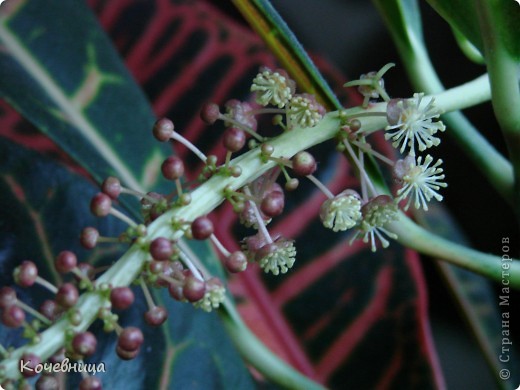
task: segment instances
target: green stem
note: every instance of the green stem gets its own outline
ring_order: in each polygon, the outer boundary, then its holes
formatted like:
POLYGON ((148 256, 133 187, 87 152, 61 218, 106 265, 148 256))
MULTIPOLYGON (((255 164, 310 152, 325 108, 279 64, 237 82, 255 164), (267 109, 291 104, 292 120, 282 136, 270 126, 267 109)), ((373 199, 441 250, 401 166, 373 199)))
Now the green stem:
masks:
POLYGON ((226 311, 220 311, 221 317, 228 333, 232 339, 240 354, 267 379, 285 388, 290 389, 323 390, 323 386, 300 373, 278 357, 265 346, 248 328, 241 319, 235 308, 231 303, 227 302, 226 306, 226 311))
MULTIPOLYGON (((147 227, 147 240, 152 240, 158 237, 168 237, 179 240, 183 235, 182 231, 172 229, 171 219, 179 218, 189 221, 209 213, 225 200, 225 189, 238 190, 276 165, 274 161, 262 159, 260 149, 256 148, 234 159, 231 164, 241 166, 242 174, 236 178, 223 175, 215 175, 190 193, 193 201, 188 205, 171 209, 158 218, 147 227)), ((496 265, 500 262, 500 258, 482 254, 442 239, 420 228, 403 215, 400 222, 392 227, 399 236, 399 240, 404 244, 423 253, 434 255, 496 280, 501 277, 496 265)), ((75 307, 81 315, 81 323, 75 326, 71 325, 67 317, 63 316, 53 325, 40 334, 40 342, 35 345, 26 345, 11 352, 8 358, 1 362, 7 379, 19 379, 18 361, 25 352, 34 353, 44 361, 64 345, 66 331, 71 328, 77 331, 85 331, 96 318, 100 307, 107 304, 106 298, 96 291, 83 293, 75 307)), ((341 127, 340 115, 338 111, 327 114, 315 128, 296 128, 268 141, 274 149, 273 158, 290 158, 300 151, 334 138, 341 127)), ((236 323, 226 325, 237 334, 233 335, 246 358, 262 370, 267 371, 272 370, 277 379, 290 386, 305 380, 287 366, 276 369, 271 353, 253 339, 249 332, 235 315, 228 320, 236 323)), ((114 287, 127 286, 132 283, 142 270, 148 255, 138 244, 133 244, 121 258, 96 280, 96 284, 109 283, 114 287)), ((386 118, 378 115, 372 117, 363 115, 359 117, 362 127, 368 131, 384 128, 387 124, 386 118)), ((379 112, 386 110, 386 103, 378 103, 365 110, 358 107, 345 110, 347 115, 354 117, 356 113, 379 112)), ((520 287, 520 271, 517 261, 511 267, 511 286, 520 287)), ((442 110, 446 95, 438 94, 437 99, 442 110)), ((473 88, 469 85, 458 91, 462 94, 469 92, 473 88)), ((309 386, 320 386, 310 382, 309 386)))
POLYGON ((398 240, 402 245, 415 250, 423 254, 438 258, 486 277, 499 282, 507 281, 508 285, 515 288, 520 288, 520 260, 510 258, 509 256, 503 257, 483 253, 470 248, 465 247, 443 238, 421 227, 408 218, 402 213, 400 219, 396 222, 389 224, 390 230, 398 235, 398 240))
MULTIPOLYGON (((444 110, 450 114, 450 112, 458 110, 461 106, 470 107, 477 105, 490 99, 490 91, 489 78, 487 74, 483 74, 477 78, 468 82, 452 88, 448 90, 441 89, 437 92, 436 101, 438 105, 443 107, 444 110)), ((429 88, 433 90, 438 88, 429 88)))
MULTIPOLYGON (((495 149, 480 133, 461 112, 451 112, 443 115, 443 120, 448 127, 447 133, 451 135, 461 148, 472 161, 479 170, 483 173, 490 183, 509 203, 513 203, 513 170, 510 162, 495 149)), ((444 89, 428 57, 417 61, 410 59, 407 67, 414 86, 428 93, 433 93, 445 90, 444 89)), ((482 92, 489 94, 489 84, 482 89, 478 96, 483 97, 482 92)), ((458 99, 463 99, 467 97, 462 94, 458 94, 458 99)), ((413 52, 418 56, 422 53, 413 52)), ((473 93, 477 93, 477 89, 474 89, 473 93)))
MULTIPOLYGON (((483 173, 490 183, 510 204, 514 204, 514 184, 513 169, 509 161, 500 154, 460 112, 452 112, 443 115, 443 120, 448 127, 447 133, 450 134, 464 152, 473 162, 478 169, 483 173)), ((400 29, 400 24, 411 21, 391 17, 385 11, 387 4, 383 4, 385 0, 374 0, 388 26, 414 88, 429 94, 434 94, 446 91, 437 74, 420 36, 414 33, 412 28, 406 28, 406 35, 400 29)), ((479 89, 475 88, 472 93, 478 94, 478 100, 482 102, 489 99, 490 95, 489 85, 480 85, 479 89)), ((453 96, 457 99, 476 98, 468 95, 458 93, 453 96)))
POLYGON ((490 78, 493 108, 506 142, 514 171, 515 183, 514 204, 517 215, 520 221, 520 90, 519 86, 520 72, 520 66, 518 60, 513 58, 508 52, 502 39, 501 30, 505 28, 499 15, 500 4, 494 4, 495 8, 491 7, 493 2, 478 0, 477 9, 482 35, 487 66, 490 78))

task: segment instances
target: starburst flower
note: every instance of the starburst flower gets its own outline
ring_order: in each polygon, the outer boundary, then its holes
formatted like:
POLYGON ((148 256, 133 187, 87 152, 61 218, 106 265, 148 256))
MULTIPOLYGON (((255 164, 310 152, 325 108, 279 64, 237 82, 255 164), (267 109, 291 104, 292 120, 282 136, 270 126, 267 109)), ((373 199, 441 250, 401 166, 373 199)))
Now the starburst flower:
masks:
POLYGON ((326 200, 322 205, 320 211, 320 218, 325 227, 331 229, 335 232, 341 231, 345 231, 355 226, 362 217, 361 210, 361 202, 359 194, 352 190, 345 190, 331 199, 326 200))
POLYGON ((397 235, 387 230, 384 226, 388 223, 398 219, 398 207, 388 195, 380 195, 374 198, 373 198, 362 207, 362 220, 358 225, 358 229, 350 242, 351 243, 361 235, 364 243, 368 243, 370 241, 372 252, 375 252, 377 248, 376 243, 376 237, 380 241, 383 248, 387 248, 389 245, 389 241, 383 236, 383 232, 387 236, 393 239, 397 239, 397 235))
POLYGON ((313 127, 317 125, 322 118, 325 112, 325 108, 317 102, 314 95, 306 94, 299 94, 301 95, 296 95, 290 100, 288 114, 290 123, 298 125, 302 127, 313 127))
POLYGON ((292 240, 289 240, 284 238, 280 238, 274 242, 266 244, 256 252, 255 260, 266 273, 270 272, 274 275, 278 275, 280 272, 284 274, 295 264, 296 249, 292 240))
POLYGON ((427 155, 423 163, 421 155, 415 161, 415 157, 409 156, 402 160, 397 161, 394 168, 394 177, 404 185, 397 191, 398 202, 409 197, 404 209, 408 209, 413 200, 416 209, 422 207, 424 211, 428 210, 427 202, 434 198, 441 202, 443 198, 437 191, 442 187, 447 187, 446 183, 442 181, 445 177, 443 170, 440 166, 442 162, 441 158, 434 164, 430 166, 434 159, 431 156, 427 155))
POLYGON ((402 154, 408 146, 410 150, 410 155, 415 156, 415 143, 417 143, 419 151, 423 151, 429 147, 436 146, 440 143, 440 139, 434 136, 438 131, 444 131, 446 126, 440 121, 433 122, 433 119, 438 118, 443 111, 434 106, 434 98, 430 98, 429 102, 421 105, 424 95, 423 93, 415 93, 412 99, 404 100, 400 99, 389 102, 387 110, 387 118, 390 125, 384 129, 389 133, 385 134, 385 139, 391 139, 395 148, 399 148, 402 154))
POLYGON ((281 70, 272 71, 270 68, 263 67, 254 79, 250 91, 256 93, 256 102, 262 106, 266 106, 270 104, 283 108, 290 100, 295 90, 295 85, 294 81, 290 79, 285 71, 281 70))

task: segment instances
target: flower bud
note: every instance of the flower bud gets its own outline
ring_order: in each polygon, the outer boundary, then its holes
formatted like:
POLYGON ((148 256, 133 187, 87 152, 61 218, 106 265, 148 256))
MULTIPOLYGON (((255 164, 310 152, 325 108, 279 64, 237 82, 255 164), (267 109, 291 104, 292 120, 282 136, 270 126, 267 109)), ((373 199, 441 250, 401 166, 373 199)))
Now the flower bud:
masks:
POLYGON ((103 182, 101 188, 103 193, 104 193, 114 200, 118 198, 118 197, 121 192, 121 184, 118 178, 114 177, 107 177, 103 182))
POLYGON ((218 105, 214 103, 205 103, 202 108, 200 114, 201 119, 207 124, 210 125, 214 124, 219 118, 220 114, 220 110, 218 105))
POLYGON ((205 216, 202 216, 197 218, 192 222, 191 227, 192 234, 193 238, 199 240, 203 240, 209 238, 213 234, 214 228, 213 224, 209 218, 205 216))
POLYGON ((295 174, 299 176, 307 176, 313 174, 316 170, 317 166, 314 158, 309 152, 303 151, 298 153, 293 157, 292 162, 292 168, 295 174))
POLYGON ((153 134, 156 139, 161 142, 165 142, 169 140, 172 136, 174 129, 174 125, 172 121, 166 118, 162 118, 157 121, 154 125, 153 130, 153 134))
POLYGON ((19 286, 24 287, 28 287, 32 286, 35 282, 38 276, 38 270, 34 262, 28 260, 24 260, 21 265, 15 268, 13 274, 15 281, 19 286))

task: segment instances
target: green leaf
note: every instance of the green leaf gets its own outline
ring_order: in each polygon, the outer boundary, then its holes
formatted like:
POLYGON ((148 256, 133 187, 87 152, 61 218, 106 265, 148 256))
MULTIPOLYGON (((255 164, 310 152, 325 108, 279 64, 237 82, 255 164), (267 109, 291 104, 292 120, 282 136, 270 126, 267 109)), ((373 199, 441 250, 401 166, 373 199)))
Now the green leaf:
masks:
POLYGON ((394 38, 394 41, 400 46, 400 50, 405 50, 412 53, 416 50, 418 46, 424 47, 424 42, 422 36, 422 24, 417 0, 374 0, 375 5, 384 18, 394 38))
POLYGON ((480 65, 484 65, 485 61, 483 57, 481 52, 466 38, 466 36, 459 32, 456 28, 452 27, 452 31, 458 45, 461 50, 466 56, 470 60, 480 65))
POLYGON ((478 18, 475 4, 477 2, 469 0, 426 0, 451 26, 462 34, 466 36, 469 41, 482 52, 483 47, 478 26, 478 18))
MULTIPOLYGON (((99 181, 109 175, 116 175, 131 188, 144 190, 152 186, 158 191, 171 192, 172 184, 160 179, 158 166, 163 158, 171 152, 170 148, 157 142, 150 135, 155 118, 147 100, 128 72, 94 17, 83 2, 63 1, 50 1, 45 3, 33 2, 22 3, 13 8, 2 8, 3 16, 0 21, 0 39, 5 48, 0 54, 0 92, 5 99, 81 164, 99 181)), ((230 348, 229 339, 224 335, 215 318, 186 308, 180 317, 176 307, 169 313, 178 326, 192 318, 208 332, 200 341, 190 340, 194 333, 184 332, 177 340, 183 343, 202 343, 205 347, 190 354, 191 359, 209 361, 200 357, 202 351, 220 365, 214 371, 221 372, 222 361, 233 354, 225 349, 230 348), (216 345, 211 339, 220 340, 216 345)), ((95 192, 91 189, 74 198, 80 208, 83 223, 74 226, 64 225, 58 216, 66 221, 74 211, 65 208, 54 210, 53 225, 42 227, 40 233, 62 234, 64 241, 60 244, 75 242, 88 214, 89 197, 95 192)), ((191 247, 214 275, 223 276, 221 265, 208 244, 196 242, 191 247)), ((51 190, 38 180, 29 180, 30 186, 26 193, 44 193, 51 190)), ((251 380, 240 361, 230 362, 231 367, 243 377, 241 381, 246 383, 251 380)), ((163 330, 157 334, 156 350, 162 350, 167 343, 167 329, 163 330)), ((25 239, 32 243, 32 237, 17 230, 18 246, 36 249, 31 245, 26 245, 25 239)), ((52 274, 52 261, 57 252, 46 249, 45 256, 47 274, 52 274)), ((136 203, 122 200, 122 204, 137 214, 136 203)), ((10 269, 21 260, 10 258, 10 269)), ((118 253, 105 253, 113 262, 118 253)), ((37 174, 29 168, 27 162, 25 171, 37 174)), ((13 214, 5 220, 17 220, 13 214)), ((6 151, 2 156, 12 155, 6 151)))
POLYGON ((145 97, 133 80, 89 9, 83 2, 50 0, 45 2, 23 2, 6 10, 2 7, 3 16, 0 21, 0 40, 4 47, 0 55, 0 94, 37 127, 57 142, 60 146, 99 180, 114 174, 134 189, 146 189, 159 180, 158 171, 154 167, 170 152, 166 146, 161 145, 149 136, 155 118, 145 97))
MULTIPOLYGON (((468 0, 426 0, 454 29, 462 34, 482 53, 484 53, 483 39, 481 34, 486 34, 486 31, 482 30, 479 24, 479 18, 478 1, 468 0)), ((520 24, 520 7, 518 3, 513 0, 509 1, 492 0, 488 1, 493 13, 493 20, 498 28, 499 37, 511 57, 520 59, 520 31, 518 27, 520 24)))
MULTIPOLYGON (((71 250, 78 254, 78 259, 99 266, 110 264, 115 256, 123 250, 124 246, 98 246, 94 251, 86 251, 79 246, 78 233, 85 225, 96 226, 105 236, 116 236, 126 227, 120 222, 111 218, 99 220, 89 214, 88 200, 97 190, 84 179, 61 166, 0 138, 0 231, 0 241, 2 249, 0 253, 0 286, 12 285, 12 269, 25 259, 31 259, 38 265, 39 275, 55 284, 70 277, 58 275, 53 266, 54 259, 61 250, 71 250)), ((126 388, 130 389, 153 388, 199 388, 203 389, 223 387, 226 382, 238 388, 253 388, 253 383, 237 352, 231 344, 216 314, 208 314, 187 304, 174 301, 163 288, 159 295, 160 303, 168 309, 169 317, 166 325, 160 328, 151 328, 144 323, 142 312, 147 310, 146 300, 138 289, 134 289, 136 301, 129 310, 118 312, 121 326, 137 326, 143 329, 146 341, 138 358, 131 361, 122 361, 115 353, 116 334, 103 332, 98 321, 92 328, 98 339, 97 353, 86 361, 95 364, 104 363, 106 373, 99 373, 105 388, 126 388)), ((32 306, 37 308, 44 299, 53 299, 52 295, 37 285, 26 289, 18 289, 20 299, 32 306)), ((23 341, 18 331, 0 326, 0 343, 5 346, 19 346, 23 341)), ((71 388, 76 388, 81 376, 75 374, 66 376, 71 388)))
MULTIPOLYGON (((500 388, 514 388, 518 381, 520 373, 514 364, 519 361, 517 349, 512 346, 507 347, 508 362, 501 362, 499 356, 503 356, 502 343, 503 332, 502 313, 497 295, 493 290, 491 283, 483 277, 474 273, 438 260, 436 265, 449 288, 454 300, 465 320, 495 377, 500 388), (507 381, 499 376, 501 369, 508 369, 511 376, 507 381)), ((448 237, 455 242, 467 245, 467 239, 451 216, 442 206, 433 204, 428 212, 417 212, 416 215, 421 225, 443 237, 448 237)))
POLYGON ((242 13, 251 25, 264 40, 266 44, 277 57, 280 62, 296 81, 302 89, 317 96, 318 100, 322 102, 329 110, 342 108, 342 106, 335 95, 298 40, 282 18, 268 0, 233 0, 234 4, 242 13))

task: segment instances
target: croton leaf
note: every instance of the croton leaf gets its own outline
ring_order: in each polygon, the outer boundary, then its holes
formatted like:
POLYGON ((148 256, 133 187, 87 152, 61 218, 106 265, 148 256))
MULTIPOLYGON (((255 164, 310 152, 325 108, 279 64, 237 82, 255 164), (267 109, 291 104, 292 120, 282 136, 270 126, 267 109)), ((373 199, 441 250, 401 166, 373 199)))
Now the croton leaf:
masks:
MULTIPOLYGON (((510 337, 509 320, 509 307, 500 305, 500 299, 494 290, 491 282, 483 277, 461 268, 439 261, 436 265, 448 286, 455 301, 474 335, 475 339, 497 379, 497 384, 502 388, 513 388, 518 382, 520 375, 517 364, 519 360, 517 348, 513 345, 507 345, 507 357, 502 348, 510 337), (500 376, 500 372, 504 369, 508 370, 510 377, 500 376), (502 315, 507 312, 506 317, 502 315)), ((438 234, 460 243, 467 244, 468 240, 462 232, 455 220, 450 216, 444 208, 438 205, 433 205, 428 212, 417 212, 417 218, 419 223, 438 234)), ((508 292, 510 287, 502 285, 507 288, 508 292)))
MULTIPOLYGON (((53 1, 43 3, 13 0, 0 9, 3 16, 0 22, 0 41, 5 49, 0 52, 0 94, 26 118, 51 138, 98 181, 114 174, 131 188, 142 191, 151 189, 168 194, 174 187, 160 176, 160 164, 171 151, 169 147, 156 141, 150 134, 155 117, 145 95, 137 85, 88 6, 84 3, 53 1), (56 17, 63 21, 54 24, 56 17)), ((205 243, 196 242, 190 245, 214 274, 222 276, 222 269, 216 256, 208 255, 210 246, 205 243)), ((120 201, 137 216, 137 203, 126 197, 120 201)))
POLYGON ((98 181, 114 173, 124 182, 136 189, 147 189, 159 179, 157 164, 168 154, 168 148, 160 145, 149 136, 154 120, 153 114, 145 97, 133 81, 92 14, 83 2, 63 1, 36 2, 13 0, 1 8, 0 41, 3 47, 0 56, 0 95, 38 128, 52 138, 73 158, 88 169, 98 181))
MULTIPOLYGON (((54 2, 39 4, 14 0, 0 9, 3 15, 0 36, 4 49, 0 55, 2 78, 0 85, 3 97, 41 129, 56 140, 63 149, 80 163, 98 180, 110 174, 115 174, 133 188, 143 189, 153 185, 155 189, 169 189, 164 181, 160 182, 158 165, 163 157, 170 152, 169 147, 161 146, 149 135, 154 116, 146 99, 129 74, 88 8, 81 4, 54 2), (63 23, 53 23, 57 14, 63 23)), ((222 273, 219 263, 207 244, 194 245, 197 254, 216 275, 222 273)), ((7 108, 3 120, 3 132, 12 132, 12 127, 20 127, 20 123, 7 108)), ((216 319, 210 316, 206 317, 189 310, 182 315, 185 321, 196 315, 197 321, 212 323, 216 319)), ((68 234, 64 234, 71 242, 76 241, 76 234, 81 230, 64 227, 68 234)), ((10 258, 5 263, 6 275, 10 274, 18 259, 10 258)), ((208 333, 207 337, 220 339, 219 328, 209 325, 207 329, 215 329, 215 335, 208 333)), ((48 250, 47 261, 51 262, 57 252, 48 250)), ((88 198, 83 198, 83 211, 88 212, 88 198)), ((117 253, 112 253, 112 261, 117 258, 117 253)), ((210 345, 205 353, 213 352, 210 345)), ((56 222, 54 228, 64 225, 56 222)), ((29 236, 21 234, 20 239, 29 236)), ((162 329, 163 338, 167 332, 162 329)), ((185 332, 184 337, 192 336, 185 332)), ((127 203, 132 207, 136 203, 127 203)))
POLYGON ((257 32, 261 36, 270 38, 265 40, 265 42, 273 53, 277 56, 282 65, 292 76, 300 87, 306 91, 315 95, 317 99, 329 109, 337 109, 341 108, 341 104, 319 71, 314 65, 308 54, 280 15, 276 11, 269 1, 261 0, 234 0, 235 6, 239 9, 250 24, 257 32))
MULTIPOLYGON (((88 200, 97 190, 82 177, 72 173, 68 169, 8 141, 0 137, 0 188, 2 192, 0 199, 0 237, 2 248, 0 255, 0 286, 13 285, 12 269, 23 260, 30 259, 37 264, 40 276, 56 285, 70 277, 57 274, 52 263, 61 250, 71 250, 78 254, 78 258, 97 267, 109 265, 126 248, 119 246, 101 246, 89 252, 79 246, 78 233, 86 224, 97 227, 104 236, 117 236, 124 228, 124 224, 111 218, 98 220, 89 214, 88 200)), ((133 361, 122 361, 116 354, 116 334, 103 334, 101 322, 95 322, 92 329, 98 338, 97 353, 85 361, 98 367, 102 363, 104 372, 98 372, 106 388, 221 388, 223 383, 231 383, 239 388, 249 388, 254 384, 241 359, 231 344, 216 314, 209 314, 173 300, 163 289, 158 299, 169 311, 168 325, 158 329, 147 326, 142 315, 147 309, 146 299, 138 289, 134 289, 136 301, 128 311, 118 311, 120 326, 137 326, 144 330, 145 342, 142 353, 133 361)), ((18 289, 19 299, 36 308, 46 299, 52 299, 53 295, 38 285, 25 289, 18 289)), ((19 346, 23 341, 19 332, 0 326, 0 343, 5 346, 19 346)), ((81 375, 75 374, 63 379, 68 383, 67 388, 77 388, 81 375)))
MULTIPOLYGON (((316 219, 322 196, 305 183, 287 206, 289 214, 286 220, 275 221, 275 229, 293 236, 297 241, 299 257, 293 276, 266 281, 272 293, 267 292, 256 269, 252 269, 241 279, 253 283, 240 283, 248 303, 253 303, 257 316, 256 326, 262 324, 290 361, 303 371, 330 383, 331 387, 342 388, 346 377, 354 372, 355 387, 420 384, 430 388, 440 384, 434 350, 430 342, 423 280, 418 262, 401 248, 392 245, 392 250, 372 255, 361 244, 350 248, 347 243, 348 237, 325 233, 320 224, 308 222, 316 219), (381 342, 386 353, 381 355, 373 348, 381 342), (361 365, 369 372, 358 370, 361 365)), ((178 129, 209 153, 222 155, 222 149, 217 141, 220 133, 216 130, 206 131, 196 114, 202 103, 208 100, 223 103, 228 97, 245 98, 248 94, 248 84, 260 65, 277 66, 272 56, 268 55, 262 43, 243 26, 235 23, 206 1, 178 1, 134 2, 126 0, 91 0, 91 4, 105 28, 123 56, 134 77, 153 101, 156 114, 172 117, 178 129)), ((345 161, 329 151, 334 147, 329 145, 316 151, 320 164, 320 177, 335 192, 356 184, 345 161)), ((224 209, 214 215, 218 222, 218 233, 230 248, 236 248, 237 240, 244 232, 236 228, 233 214, 224 209)), ((182 148, 178 154, 189 163, 189 174, 193 178, 201 165, 182 148)), ((183 314, 183 320, 190 324, 190 318, 183 314)), ((168 365, 174 364, 173 360, 165 359, 168 365)), ((145 131, 151 127, 149 123, 144 126, 145 131)), ((132 379, 138 375, 132 370, 132 379)), ((207 355, 199 361, 207 361, 207 355)))
MULTIPOLYGON (((369 371, 372 360, 377 359, 370 339, 376 334, 387 343, 385 347, 388 353, 380 357, 376 366, 362 378, 356 376, 356 386, 363 387, 379 384, 409 384, 416 380, 430 388, 442 383, 435 362, 435 354, 430 341, 424 287, 418 262, 396 246, 393 250, 372 255, 364 246, 348 247, 347 237, 325 233, 323 227, 315 223, 323 197, 304 181, 295 195, 288 195, 288 217, 274 223, 274 229, 296 239, 298 250, 298 263, 289 275, 267 280, 271 293, 258 281, 261 275, 253 268, 244 275, 236 289, 244 292, 244 314, 252 316, 249 322, 255 330, 267 331, 269 343, 299 369, 337 387, 364 361, 369 371), (371 323, 363 309, 372 302, 383 316, 371 323), (349 325, 356 325, 359 329, 341 337, 349 325), (369 357, 360 352, 366 348, 375 355, 369 357), (353 291, 353 301, 349 302, 348 291, 353 291), (303 275, 315 275, 314 279, 304 279, 303 275), (303 356, 302 347, 311 357, 303 356), (368 330, 364 333, 358 330, 366 326, 368 330), (329 288, 326 294, 322 292, 324 286, 329 288), (356 260, 349 260, 354 253, 356 260)), ((130 4, 121 0, 108 3, 101 1, 92 2, 103 24, 123 54, 131 71, 153 100, 157 112, 172 117, 185 136, 215 154, 223 152, 217 143, 218 129, 205 130, 195 111, 207 100, 223 103, 229 97, 241 99, 247 97, 248 85, 260 65, 277 66, 256 37, 204 1, 141 3, 130 4), (175 82, 181 82, 185 89, 195 91, 189 98, 173 92, 175 82), (184 48, 174 39, 179 33, 191 41, 189 48, 184 48), (196 16, 184 20, 191 6, 197 10, 196 16), (217 77, 224 81, 217 89, 213 83, 217 77), (229 64, 236 65, 230 73, 229 64), (131 24, 134 29, 122 28, 131 24)), ((320 177, 335 192, 357 184, 346 161, 330 151, 333 145, 327 145, 315 150, 320 166, 320 177)), ((231 250, 246 232, 237 227, 235 217, 228 206, 213 213, 218 225, 217 235, 231 250)), ((183 149, 178 152, 184 157, 183 149)))

